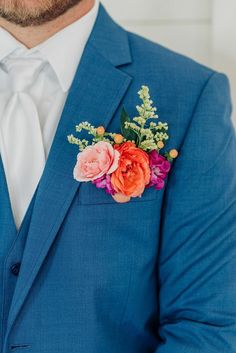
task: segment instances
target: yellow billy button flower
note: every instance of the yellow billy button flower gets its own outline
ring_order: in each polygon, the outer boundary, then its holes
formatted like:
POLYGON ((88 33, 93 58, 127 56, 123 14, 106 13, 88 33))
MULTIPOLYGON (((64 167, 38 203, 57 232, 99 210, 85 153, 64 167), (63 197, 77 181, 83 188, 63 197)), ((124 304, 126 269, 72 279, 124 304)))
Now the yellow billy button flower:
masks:
POLYGON ((124 141, 124 137, 120 134, 116 134, 114 137, 114 141, 116 144, 120 144, 124 141))
POLYGON ((98 136, 100 136, 104 135, 105 131, 105 128, 103 126, 99 126, 96 130, 98 136))
POLYGON ((172 149, 171 151, 170 149, 169 156, 174 159, 178 157, 178 151, 176 149, 172 149))
POLYGON ((162 149, 164 146, 164 145, 163 141, 158 141, 157 145, 158 149, 162 149))

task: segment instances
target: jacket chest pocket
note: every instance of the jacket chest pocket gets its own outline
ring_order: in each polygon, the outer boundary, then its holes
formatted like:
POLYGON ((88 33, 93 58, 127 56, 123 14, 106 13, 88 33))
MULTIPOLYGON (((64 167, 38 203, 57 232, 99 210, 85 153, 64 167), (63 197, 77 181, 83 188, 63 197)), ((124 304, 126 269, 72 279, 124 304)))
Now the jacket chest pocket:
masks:
MULTIPOLYGON (((111 195, 107 194, 105 190, 103 189, 99 189, 94 185, 90 182, 87 183, 81 183, 78 192, 77 198, 78 204, 84 205, 115 204, 122 206, 113 199, 111 195)), ((137 203, 151 201, 158 199, 162 192, 154 189, 155 188, 148 188, 150 189, 146 189, 141 197, 131 198, 132 199, 128 202, 130 203, 137 203)))

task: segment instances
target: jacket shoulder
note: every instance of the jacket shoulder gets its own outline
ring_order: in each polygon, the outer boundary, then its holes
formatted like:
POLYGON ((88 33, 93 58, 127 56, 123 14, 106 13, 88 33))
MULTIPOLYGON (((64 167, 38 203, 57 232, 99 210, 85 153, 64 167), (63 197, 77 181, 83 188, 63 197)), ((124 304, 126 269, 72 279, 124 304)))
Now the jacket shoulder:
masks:
POLYGON ((138 66, 148 69, 147 72, 155 76, 159 72, 167 78, 172 78, 173 81, 177 80, 178 82, 182 81, 187 83, 192 81, 199 82, 200 86, 216 72, 216 71, 184 55, 178 53, 152 41, 131 32, 127 32, 129 40, 134 68, 138 66))
MULTIPOLYGON (((123 68, 132 78, 132 84, 127 98, 128 102, 127 105, 132 107, 133 99, 141 85, 147 85, 150 89, 152 99, 157 105, 159 115, 163 121, 167 121, 171 127, 171 131, 175 131, 174 138, 176 147, 181 143, 190 123, 200 99, 210 81, 216 86, 220 85, 220 94, 225 95, 228 91, 222 83, 226 82, 225 76, 219 75, 216 71, 193 60, 183 55, 177 53, 131 32, 127 32, 131 53, 132 63, 123 68), (212 80, 213 77, 220 78, 217 80, 212 80)), ((212 97, 210 102, 213 106, 217 104, 217 97, 212 97)), ((135 114, 135 109, 132 113, 135 114)))

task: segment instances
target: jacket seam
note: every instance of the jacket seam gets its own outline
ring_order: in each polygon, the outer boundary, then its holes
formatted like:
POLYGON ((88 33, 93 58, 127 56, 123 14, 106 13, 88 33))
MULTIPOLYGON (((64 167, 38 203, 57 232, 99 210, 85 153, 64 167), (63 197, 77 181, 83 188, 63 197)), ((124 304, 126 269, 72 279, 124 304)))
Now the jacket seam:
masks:
POLYGON ((209 83, 214 76, 218 75, 219 74, 215 71, 213 71, 203 85, 198 97, 196 100, 192 113, 190 117, 188 125, 185 131, 184 135, 180 144, 180 146, 179 150, 181 150, 182 146, 183 146, 191 126, 195 115, 198 108, 200 102, 207 88, 209 83))

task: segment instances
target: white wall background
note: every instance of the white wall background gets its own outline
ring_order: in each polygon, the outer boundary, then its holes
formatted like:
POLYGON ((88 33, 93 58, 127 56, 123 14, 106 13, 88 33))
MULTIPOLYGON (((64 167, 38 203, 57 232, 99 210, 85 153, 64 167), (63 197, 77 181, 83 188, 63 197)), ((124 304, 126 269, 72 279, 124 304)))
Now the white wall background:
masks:
MULTIPOLYGON (((101 0, 113 17, 122 25, 126 28, 162 44, 174 50, 187 55, 206 65, 213 67, 218 70, 227 73, 230 79, 232 88, 232 95, 236 112, 236 0, 101 0)), ((234 120, 236 125, 236 115, 234 112, 234 120)))

